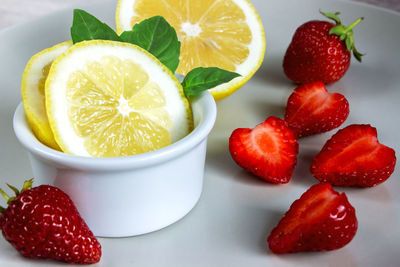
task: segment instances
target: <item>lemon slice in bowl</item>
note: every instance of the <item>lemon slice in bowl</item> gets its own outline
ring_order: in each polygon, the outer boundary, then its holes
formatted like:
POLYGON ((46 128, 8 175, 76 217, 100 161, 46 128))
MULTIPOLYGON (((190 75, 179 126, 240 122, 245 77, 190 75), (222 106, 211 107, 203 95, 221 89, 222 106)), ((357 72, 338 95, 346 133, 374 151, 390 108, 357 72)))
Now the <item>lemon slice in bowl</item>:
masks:
POLYGON ((50 124, 57 142, 64 152, 76 155, 98 157, 110 157, 132 155, 148 152, 162 148, 180 139, 189 133, 193 127, 192 113, 188 101, 185 97, 181 85, 172 73, 152 55, 139 47, 131 44, 110 41, 96 40, 80 42, 76 44, 55 60, 52 65, 46 83, 46 106, 50 124))
POLYGON ((21 91, 24 108, 28 122, 33 132, 40 142, 52 148, 59 150, 59 147, 56 142, 49 124, 45 106, 45 82, 51 65, 54 59, 67 50, 72 44, 71 40, 44 50, 34 55, 27 64, 23 73, 21 87, 21 91))
POLYGON ((136 23, 156 15, 161 15, 174 27, 182 44, 181 49, 180 63, 176 72, 185 75, 192 69, 198 67, 218 67, 241 74, 241 77, 236 78, 228 83, 220 85, 209 90, 215 99, 219 100, 228 96, 238 89, 251 78, 260 66, 264 57, 265 49, 265 37, 262 22, 255 9, 248 0, 197 0, 193 1, 169 0, 119 0, 116 15, 116 25, 118 35, 126 30, 131 30, 136 23))

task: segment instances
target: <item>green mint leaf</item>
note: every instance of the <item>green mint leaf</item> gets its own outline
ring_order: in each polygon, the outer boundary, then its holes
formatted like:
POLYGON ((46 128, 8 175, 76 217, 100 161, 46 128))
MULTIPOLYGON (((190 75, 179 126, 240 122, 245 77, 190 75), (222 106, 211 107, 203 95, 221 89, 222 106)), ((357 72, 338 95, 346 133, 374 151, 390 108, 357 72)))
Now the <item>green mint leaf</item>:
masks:
POLYGON ((131 31, 125 31, 120 35, 122 41, 131 43, 137 45, 146 50, 156 57, 174 73, 179 65, 179 60, 181 43, 179 41, 175 30, 162 16, 155 16, 136 24, 131 31))
POLYGON ((121 38, 117 35, 113 29, 106 24, 98 20, 97 18, 83 10, 78 9, 74 9, 73 16, 73 23, 71 29, 71 38, 74 44, 82 41, 89 40, 95 40, 99 39, 106 40, 121 41, 121 38))
POLYGON ((232 72, 215 67, 211 67, 207 68, 200 67, 192 70, 188 73, 182 82, 183 89, 186 97, 188 97, 201 94, 204 91, 208 89, 213 88, 221 84, 228 82, 237 77, 241 76, 239 73, 232 72))

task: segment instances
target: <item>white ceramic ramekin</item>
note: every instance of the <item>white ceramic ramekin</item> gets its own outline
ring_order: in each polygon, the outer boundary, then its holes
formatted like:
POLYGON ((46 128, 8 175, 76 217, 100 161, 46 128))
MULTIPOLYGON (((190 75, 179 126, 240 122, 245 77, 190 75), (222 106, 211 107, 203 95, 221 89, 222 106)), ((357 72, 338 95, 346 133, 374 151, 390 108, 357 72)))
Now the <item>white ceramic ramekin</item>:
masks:
POLYGON ((170 225, 185 216, 195 205, 199 199, 202 190, 207 138, 216 120, 216 103, 209 92, 204 92, 202 96, 192 101, 192 106, 195 128, 189 135, 169 146, 159 150, 134 156, 110 158, 94 158, 74 156, 56 151, 40 143, 33 134, 27 122, 22 103, 16 110, 13 121, 15 134, 23 146, 27 148, 36 185, 43 184, 50 184, 58 187, 68 194, 74 202, 83 218, 96 236, 107 237, 121 237, 138 235, 154 231, 170 225))

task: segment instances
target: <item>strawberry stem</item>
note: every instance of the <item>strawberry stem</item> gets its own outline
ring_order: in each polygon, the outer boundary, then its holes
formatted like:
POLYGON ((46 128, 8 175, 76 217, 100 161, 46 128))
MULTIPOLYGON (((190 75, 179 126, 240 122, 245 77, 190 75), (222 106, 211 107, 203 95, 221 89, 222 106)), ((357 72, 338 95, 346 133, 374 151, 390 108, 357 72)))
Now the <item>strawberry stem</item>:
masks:
POLYGON ((7 185, 12 191, 13 189, 13 191, 15 194, 15 196, 18 196, 20 192, 19 191, 17 188, 7 183, 7 185))
POLYGON ((9 196, 3 191, 4 190, 0 188, 0 194, 5 198, 7 202, 10 200, 10 196, 9 196))
POLYGON ((32 189, 33 179, 33 178, 30 179, 25 181, 23 185, 23 189, 22 187, 21 192, 25 191, 26 190, 32 189))
POLYGON ((341 21, 339 17, 340 13, 340 12, 331 13, 329 12, 323 12, 320 10, 318 11, 324 16, 335 21, 336 24, 341 24, 341 21))
POLYGON ((348 32, 358 24, 365 18, 361 17, 359 18, 351 24, 344 29, 343 33, 347 33, 348 32))
POLYGON ((355 47, 353 43, 353 54, 356 59, 360 62, 362 62, 362 56, 366 55, 364 54, 363 54, 357 51, 356 47, 355 47))
MULTIPOLYGON (((32 179, 26 180, 23 185, 23 187, 20 192, 16 187, 8 184, 6 185, 15 193, 15 197, 10 197, 1 187, 0 189, 0 193, 6 200, 8 205, 10 205, 12 201, 14 201, 17 196, 22 192, 26 190, 28 190, 32 188, 33 181, 33 177, 32 179)), ((0 206, 0 213, 2 213, 5 209, 5 208, 0 206)))
POLYGON ((338 35, 340 40, 343 41, 346 47, 349 52, 353 52, 354 57, 360 62, 362 61, 362 56, 365 55, 359 52, 358 52, 356 48, 355 49, 353 34, 353 28, 358 24, 365 18, 361 17, 356 20, 351 24, 349 26, 345 26, 341 24, 340 19, 338 16, 339 14, 338 12, 334 13, 325 13, 320 11, 320 13, 326 17, 335 21, 337 23, 329 30, 329 34, 331 34, 338 35))

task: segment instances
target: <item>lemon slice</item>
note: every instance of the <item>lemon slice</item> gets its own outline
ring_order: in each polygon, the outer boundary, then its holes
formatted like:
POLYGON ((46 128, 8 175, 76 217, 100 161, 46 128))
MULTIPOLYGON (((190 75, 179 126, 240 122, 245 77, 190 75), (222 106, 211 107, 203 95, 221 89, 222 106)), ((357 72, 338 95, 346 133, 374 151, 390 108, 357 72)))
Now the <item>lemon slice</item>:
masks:
POLYGON ((27 64, 23 73, 21 91, 24 108, 28 122, 33 132, 40 142, 54 149, 59 149, 52 132, 48 120, 45 105, 45 82, 51 65, 54 59, 68 49, 72 44, 71 40, 44 50, 34 55, 27 64))
POLYGON ((108 157, 132 155, 148 152, 162 148, 180 139, 189 133, 193 127, 192 113, 188 101, 184 96, 182 87, 173 74, 153 56, 139 47, 132 44, 109 41, 96 40, 81 42, 73 46, 53 62, 46 81, 46 106, 50 124, 57 142, 64 152, 76 155, 98 157, 108 157))
POLYGON ((119 0, 116 15, 116 27, 119 34, 126 30, 131 30, 136 23, 153 16, 161 14, 175 29, 181 42, 181 55, 177 73, 186 75, 191 69, 198 67, 219 67, 242 75, 228 83, 220 85, 210 90, 215 99, 219 100, 228 96, 238 89, 251 78, 260 66, 264 57, 265 49, 265 37, 262 23, 255 9, 248 0, 119 0))

